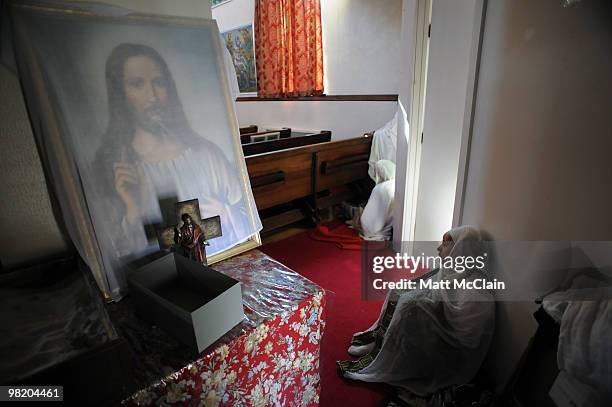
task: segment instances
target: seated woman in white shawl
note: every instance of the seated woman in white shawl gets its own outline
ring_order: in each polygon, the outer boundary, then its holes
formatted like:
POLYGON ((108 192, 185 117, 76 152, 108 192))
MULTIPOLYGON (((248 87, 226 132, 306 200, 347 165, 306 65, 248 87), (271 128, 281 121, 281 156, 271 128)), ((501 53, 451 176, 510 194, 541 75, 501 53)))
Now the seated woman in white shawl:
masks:
POLYGON ((351 226, 359 232, 361 237, 366 240, 390 240, 392 232, 393 210, 394 206, 395 176, 395 164, 388 160, 383 159, 376 162, 373 166, 373 179, 376 184, 362 213, 358 214, 355 218, 348 222, 351 226))
MULTIPOLYGON (((362 358, 355 361, 340 361, 338 366, 344 377, 370 382, 385 382, 417 396, 426 396, 446 387, 469 382, 477 372, 488 350, 494 329, 494 297, 488 290, 463 290, 450 288, 446 290, 427 289, 392 291, 388 294, 378 319, 367 331, 354 334, 349 353, 362 358)), ((468 226, 453 229, 446 234, 438 250, 441 258, 461 256, 482 256, 482 242, 479 231, 468 226)), ((429 274, 430 278, 437 281, 459 279, 473 280, 484 276, 483 270, 474 269, 460 273, 452 269, 443 268, 429 274)))

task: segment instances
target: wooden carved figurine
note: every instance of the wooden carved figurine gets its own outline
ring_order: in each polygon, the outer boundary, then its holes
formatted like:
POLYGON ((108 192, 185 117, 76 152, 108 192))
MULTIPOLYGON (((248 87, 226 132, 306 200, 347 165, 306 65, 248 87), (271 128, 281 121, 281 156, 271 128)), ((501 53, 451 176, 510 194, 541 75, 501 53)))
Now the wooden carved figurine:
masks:
POLYGON ((194 222, 192 218, 189 214, 185 213, 180 217, 183 223, 181 227, 177 229, 176 238, 175 237, 176 243, 180 245, 184 256, 205 265, 207 264, 205 246, 209 244, 205 239, 204 231, 198 224, 194 222))

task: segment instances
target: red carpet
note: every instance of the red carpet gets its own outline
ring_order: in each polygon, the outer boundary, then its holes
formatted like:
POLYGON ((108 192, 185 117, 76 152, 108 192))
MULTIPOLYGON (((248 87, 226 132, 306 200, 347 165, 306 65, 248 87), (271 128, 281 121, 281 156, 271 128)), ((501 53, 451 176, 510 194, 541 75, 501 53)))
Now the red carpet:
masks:
POLYGON ((376 406, 391 392, 391 388, 385 385, 353 381, 342 378, 336 370, 335 360, 351 358, 347 351, 351 336, 354 332, 367 329, 378 316, 382 302, 367 302, 360 299, 361 252, 356 250, 343 250, 334 243, 311 239, 308 231, 290 238, 263 246, 262 251, 324 288, 327 296, 327 324, 322 343, 321 360, 321 406, 376 406))

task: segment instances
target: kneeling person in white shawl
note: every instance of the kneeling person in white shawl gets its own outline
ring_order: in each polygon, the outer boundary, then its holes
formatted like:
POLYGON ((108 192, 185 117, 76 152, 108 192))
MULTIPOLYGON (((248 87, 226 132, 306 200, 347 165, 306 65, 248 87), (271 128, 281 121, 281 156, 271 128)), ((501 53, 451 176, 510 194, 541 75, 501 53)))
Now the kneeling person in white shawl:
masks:
MULTIPOLYGON (((488 290, 444 289, 391 290, 387 296, 379 318, 367 331, 355 334, 348 352, 356 356, 365 355, 358 360, 337 362, 344 377, 370 382, 384 382, 419 396, 429 395, 448 386, 468 383, 477 372, 488 350, 494 329, 494 297, 488 290)), ((463 256, 482 256, 482 240, 477 229, 467 226, 453 229, 446 234, 438 250, 441 258, 463 256)), ((430 279, 437 281, 459 279, 473 280, 484 277, 483 271, 474 269, 460 273, 452 269, 441 268, 430 279)))
POLYGON ((366 240, 373 240, 377 241, 386 240, 390 240, 392 232, 395 184, 395 164, 388 160, 379 160, 374 165, 374 174, 373 179, 376 184, 362 213, 358 215, 348 223, 359 232, 361 237, 366 240))

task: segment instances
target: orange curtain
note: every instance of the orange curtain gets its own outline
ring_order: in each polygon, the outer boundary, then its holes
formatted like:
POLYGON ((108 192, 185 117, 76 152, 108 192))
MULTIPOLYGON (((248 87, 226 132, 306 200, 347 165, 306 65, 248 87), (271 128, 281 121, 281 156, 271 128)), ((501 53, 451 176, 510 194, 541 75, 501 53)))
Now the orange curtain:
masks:
POLYGON ((323 61, 321 15, 320 0, 255 0, 255 39, 258 97, 265 97, 304 96, 323 94, 323 61))

